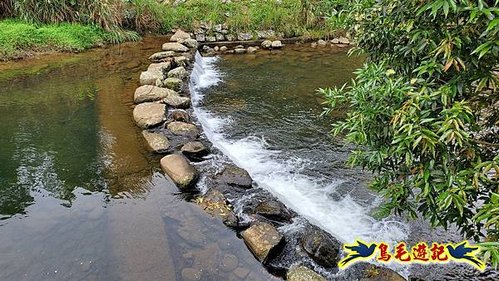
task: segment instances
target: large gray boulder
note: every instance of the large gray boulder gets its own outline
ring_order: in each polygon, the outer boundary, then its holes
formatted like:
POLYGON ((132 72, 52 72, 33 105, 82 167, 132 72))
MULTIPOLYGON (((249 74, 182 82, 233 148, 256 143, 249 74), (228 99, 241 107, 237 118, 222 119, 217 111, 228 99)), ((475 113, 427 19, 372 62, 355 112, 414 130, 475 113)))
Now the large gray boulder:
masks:
POLYGON ((177 121, 173 121, 175 122, 172 122, 167 125, 167 129, 171 131, 174 135, 184 136, 191 137, 195 138, 199 136, 199 131, 195 125, 194 124, 177 121))
POLYGON ((140 85, 155 85, 157 80, 159 79, 163 79, 164 77, 163 73, 160 71, 144 71, 146 72, 142 72, 140 76, 140 85))
POLYGON ((267 259, 271 251, 282 241, 283 237, 277 230, 275 227, 268 223, 260 222, 255 222, 252 226, 241 233, 243 239, 248 247, 251 251, 257 258, 260 262, 264 263, 267 259))
POLYGON ((178 29, 175 33, 175 34, 170 37, 170 41, 175 42, 179 42, 177 41, 184 40, 192 38, 191 37, 189 33, 182 31, 184 30, 178 29))
POLYGON ((179 43, 164 43, 162 47, 163 50, 166 51, 183 52, 188 52, 189 50, 189 48, 179 43))
POLYGON ((134 102, 137 103, 149 102, 154 101, 158 101, 168 97, 172 95, 177 95, 175 91, 165 88, 161 88, 156 86, 150 85, 143 85, 136 89, 134 96, 134 102))
POLYGON ((144 129, 152 127, 160 124, 166 120, 166 105, 162 104, 154 103, 143 103, 136 106, 133 111, 133 115, 134 119, 138 126, 144 129))
POLYGON ((162 169, 172 180, 181 190, 188 190, 192 188, 196 182, 198 178, 198 172, 189 162, 184 156, 177 154, 174 154, 163 157, 161 160, 160 163, 162 169))
POLYGON ((186 109, 184 108, 189 108, 191 102, 190 98, 186 97, 182 97, 177 94, 174 91, 174 94, 171 94, 164 98, 163 101, 166 105, 167 104, 172 107, 177 108, 186 109))
POLYGON ((158 133, 151 132, 144 130, 142 134, 145 140, 149 150, 155 153, 162 153, 167 152, 167 151, 169 147, 169 141, 167 137, 165 135, 158 133))

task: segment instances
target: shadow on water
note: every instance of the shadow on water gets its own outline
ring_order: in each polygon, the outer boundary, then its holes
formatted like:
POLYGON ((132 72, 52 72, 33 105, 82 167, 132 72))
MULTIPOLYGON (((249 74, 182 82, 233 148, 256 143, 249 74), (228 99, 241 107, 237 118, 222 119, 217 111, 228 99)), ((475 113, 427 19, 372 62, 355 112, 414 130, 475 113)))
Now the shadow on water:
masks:
POLYGON ((268 280, 272 278, 247 250, 243 242, 224 226, 202 212, 197 206, 178 197, 176 187, 159 172, 158 158, 145 150, 140 133, 131 119, 132 99, 140 71, 147 68, 149 55, 158 50, 165 39, 150 37, 138 43, 129 43, 79 54, 60 54, 43 56, 30 60, 0 64, 0 280, 191 280, 188 278, 247 280, 268 280))

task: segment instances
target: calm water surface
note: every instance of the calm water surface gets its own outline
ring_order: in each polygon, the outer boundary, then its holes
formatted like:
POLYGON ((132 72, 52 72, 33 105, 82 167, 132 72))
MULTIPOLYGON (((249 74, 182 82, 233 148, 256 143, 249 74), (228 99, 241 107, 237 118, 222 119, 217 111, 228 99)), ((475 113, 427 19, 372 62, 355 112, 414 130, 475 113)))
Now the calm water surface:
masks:
POLYGON ((157 165, 159 158, 146 152, 138 129, 131 120, 132 99, 141 70, 147 68, 149 55, 158 50, 165 38, 147 38, 142 42, 123 45, 76 54, 49 55, 24 61, 0 63, 0 280, 186 280, 199 277, 203 280, 231 279, 236 280, 268 280, 272 278, 248 251, 243 242, 220 222, 206 215, 196 206, 179 197, 177 189, 161 174, 157 165))

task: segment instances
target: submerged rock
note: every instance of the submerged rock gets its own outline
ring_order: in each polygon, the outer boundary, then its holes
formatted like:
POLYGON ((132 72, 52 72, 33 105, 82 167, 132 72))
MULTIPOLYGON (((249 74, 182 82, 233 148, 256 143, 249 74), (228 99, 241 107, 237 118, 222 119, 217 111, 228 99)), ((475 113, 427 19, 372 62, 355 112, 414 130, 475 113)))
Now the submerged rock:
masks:
POLYGON ((145 130, 141 133, 146 141, 149 150, 155 153, 162 153, 167 152, 167 151, 169 147, 169 141, 167 137, 162 134, 158 133, 149 132, 145 130))
POLYGON ((209 154, 209 150, 204 146, 204 144, 198 141, 194 141, 192 142, 186 143, 186 144, 182 146, 181 151, 186 157, 193 161, 199 161, 203 160, 203 157, 209 154))
POLYGON ((320 265, 327 268, 336 267, 341 247, 341 243, 330 234, 321 229, 317 227, 308 227, 305 231, 301 239, 301 246, 310 257, 320 265))
POLYGON ((227 201, 223 194, 218 191, 214 190, 210 190, 205 196, 198 197, 195 201, 198 205, 202 207, 207 213, 215 217, 222 219, 225 224, 229 226, 237 226, 237 218, 232 209, 227 203, 227 201))
POLYGON ((189 75, 184 67, 178 67, 173 69, 168 72, 168 78, 174 78, 183 79, 187 77, 189 75))
POLYGON ((252 226, 241 233, 242 237, 249 248, 259 261, 263 263, 267 260, 272 250, 276 248, 281 242, 283 237, 277 230, 275 227, 270 224, 262 222, 255 222, 252 226))
POLYGON ((291 267, 286 276, 288 281, 326 281, 326 279, 312 270, 307 267, 303 266, 294 266, 292 267, 291 267))
POLYGON ((179 43, 164 43, 162 47, 163 50, 166 51, 183 52, 188 52, 189 50, 189 48, 179 43))
POLYGON ((138 126, 144 129, 152 127, 160 124, 166 120, 166 107, 164 104, 152 103, 143 103, 136 106, 133 111, 133 115, 134 119, 138 126))
POLYGON ((183 40, 190 39, 191 37, 189 33, 182 31, 184 30, 178 29, 175 33, 175 34, 170 37, 170 41, 175 42, 180 41, 178 40, 183 40))
POLYGON ((177 95, 175 94, 177 93, 172 90, 151 85, 143 85, 136 89, 134 96, 134 102, 136 103, 140 103, 153 101, 157 101, 165 98, 169 96, 170 95, 177 95))
POLYGON ((162 52, 158 52, 154 54, 149 57, 150 60, 156 62, 161 61, 165 59, 170 57, 174 57, 175 56, 175 52, 173 51, 164 51, 162 52))
POLYGON ((189 162, 184 156, 177 154, 174 154, 163 157, 161 160, 160 163, 162 169, 172 180, 181 190, 187 190, 193 187, 197 180, 198 176, 198 172, 189 162))
POLYGON ((186 136, 195 138, 199 136, 199 131, 195 125, 194 124, 176 121, 172 122, 167 125, 167 129, 171 131, 173 134, 181 136, 186 136))

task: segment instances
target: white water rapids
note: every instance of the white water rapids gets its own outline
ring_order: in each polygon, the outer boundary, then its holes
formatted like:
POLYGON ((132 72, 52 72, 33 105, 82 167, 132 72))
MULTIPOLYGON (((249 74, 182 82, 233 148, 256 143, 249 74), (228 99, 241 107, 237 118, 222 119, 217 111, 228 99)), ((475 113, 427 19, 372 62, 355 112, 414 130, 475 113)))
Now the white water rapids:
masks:
MULTIPOLYGON (((203 127, 206 135, 213 144, 239 166, 247 170, 260 187, 266 189, 279 198, 282 202, 313 223, 327 231, 343 242, 352 243, 356 239, 371 241, 393 243, 407 238, 408 228, 405 224, 392 220, 377 221, 369 215, 370 208, 359 205, 348 194, 338 201, 334 201, 328 195, 342 182, 337 179, 324 178, 319 180, 300 172, 299 161, 291 159, 283 159, 278 157, 279 151, 267 149, 264 138, 252 136, 240 139, 234 139, 224 133, 224 125, 238 126, 230 121, 230 119, 215 115, 202 107, 203 94, 204 90, 222 83, 222 75, 216 68, 217 57, 203 57, 197 52, 195 59, 195 65, 191 77, 191 83, 190 87, 195 113, 203 127)), ((372 207, 376 206, 380 202, 373 202, 372 207)))

